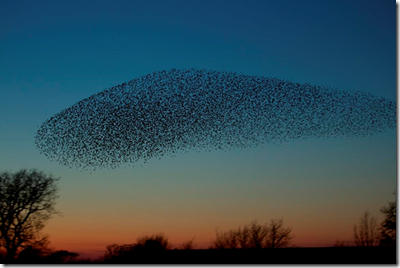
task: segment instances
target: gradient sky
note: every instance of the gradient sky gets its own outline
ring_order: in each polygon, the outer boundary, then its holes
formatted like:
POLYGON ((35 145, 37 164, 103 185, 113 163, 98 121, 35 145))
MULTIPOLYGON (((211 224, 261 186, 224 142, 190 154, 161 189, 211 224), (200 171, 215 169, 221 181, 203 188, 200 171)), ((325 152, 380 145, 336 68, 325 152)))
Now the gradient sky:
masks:
POLYGON ((294 82, 326 85, 349 91, 363 91, 396 101, 396 9, 394 1, 382 0, 283 1, 279 0, 243 1, 207 0, 111 1, 10 1, 0 0, 0 171, 16 171, 22 168, 36 168, 59 177, 60 196, 56 206, 64 214, 50 220, 43 231, 49 235, 53 246, 90 256, 102 254, 109 243, 133 243, 138 236, 162 231, 176 245, 194 237, 197 247, 206 247, 215 235, 215 227, 226 230, 257 220, 261 223, 283 217, 285 225, 292 227, 296 246, 330 246, 338 239, 351 239, 353 226, 367 209, 381 221, 380 208, 394 199, 393 193, 396 189, 396 131, 392 130, 369 137, 353 139, 311 139, 258 148, 183 154, 151 160, 142 167, 121 167, 114 170, 78 171, 49 161, 35 148, 34 137, 39 125, 58 112, 93 94, 151 72, 174 68, 201 68, 288 79, 294 82))

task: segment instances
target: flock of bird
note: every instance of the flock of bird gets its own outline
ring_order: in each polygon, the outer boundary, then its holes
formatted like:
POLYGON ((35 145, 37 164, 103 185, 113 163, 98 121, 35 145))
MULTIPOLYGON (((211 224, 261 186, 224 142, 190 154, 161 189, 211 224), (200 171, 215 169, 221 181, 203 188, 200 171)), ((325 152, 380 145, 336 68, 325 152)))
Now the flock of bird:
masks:
POLYGON ((191 69, 173 69, 153 73, 105 90, 80 101, 45 121, 39 128, 35 137, 35 142, 39 150, 48 157, 70 167, 74 167, 85 170, 91 170, 97 167, 115 168, 123 164, 134 164, 142 160, 194 150, 230 149, 240 147, 253 147, 268 143, 278 143, 296 139, 303 139, 318 137, 351 137, 366 136, 396 127, 396 105, 394 101, 359 92, 348 92, 328 87, 296 83, 281 79, 246 75, 237 73, 191 69))

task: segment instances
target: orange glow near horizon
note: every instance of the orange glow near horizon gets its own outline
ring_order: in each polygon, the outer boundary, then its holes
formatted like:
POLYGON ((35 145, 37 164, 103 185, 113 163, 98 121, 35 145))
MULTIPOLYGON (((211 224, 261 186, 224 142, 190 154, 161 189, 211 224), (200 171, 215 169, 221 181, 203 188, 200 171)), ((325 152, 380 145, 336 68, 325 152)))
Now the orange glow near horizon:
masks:
MULTIPOLYGON (((107 246, 113 244, 130 244, 135 243, 137 238, 144 235, 150 235, 158 233, 163 233, 169 240, 173 248, 178 248, 182 243, 192 239, 194 236, 194 248, 201 249, 205 249, 212 246, 212 241, 215 237, 215 228, 204 228, 200 225, 183 228, 176 228, 167 224, 163 232, 160 224, 159 230, 151 228, 145 228, 147 225, 132 225, 132 229, 127 229, 128 224, 121 224, 119 228, 112 228, 103 224, 95 226, 80 226, 79 229, 71 224, 67 225, 64 221, 59 220, 46 227, 46 233, 50 234, 51 245, 57 250, 66 250, 80 254, 80 258, 88 258, 95 259, 104 255, 107 246), (61 233, 57 230, 65 230, 61 233)), ((343 229, 338 229, 331 225, 331 227, 325 226, 317 229, 315 225, 308 226, 300 222, 296 224, 284 220, 284 226, 287 227, 291 226, 294 238, 291 245, 298 247, 326 247, 333 246, 334 242, 338 240, 352 240, 352 225, 343 225, 343 229)), ((231 225, 231 227, 219 226, 221 231, 226 231, 230 229, 236 229, 239 225, 231 225)), ((269 221, 259 221, 259 223, 270 222, 269 221)), ((244 223, 251 223, 249 221, 244 223)))

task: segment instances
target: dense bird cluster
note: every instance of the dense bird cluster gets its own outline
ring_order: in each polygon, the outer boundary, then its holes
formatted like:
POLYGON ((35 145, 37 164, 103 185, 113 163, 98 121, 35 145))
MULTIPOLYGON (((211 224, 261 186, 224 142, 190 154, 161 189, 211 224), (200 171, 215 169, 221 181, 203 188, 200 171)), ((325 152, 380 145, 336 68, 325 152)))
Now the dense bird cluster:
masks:
POLYGON ((125 163, 131 163, 165 155, 173 155, 179 152, 193 150, 228 149, 236 147, 251 147, 266 143, 277 143, 301 138, 320 137, 351 137, 364 136, 396 127, 396 105, 394 101, 376 97, 362 92, 348 92, 328 87, 297 83, 280 79, 246 75, 237 73, 191 69, 183 70, 172 69, 165 71, 155 72, 108 89, 80 101, 50 118, 40 126, 35 138, 36 145, 46 156, 68 166, 84 169, 92 169, 96 167, 107 167, 114 168, 125 163))

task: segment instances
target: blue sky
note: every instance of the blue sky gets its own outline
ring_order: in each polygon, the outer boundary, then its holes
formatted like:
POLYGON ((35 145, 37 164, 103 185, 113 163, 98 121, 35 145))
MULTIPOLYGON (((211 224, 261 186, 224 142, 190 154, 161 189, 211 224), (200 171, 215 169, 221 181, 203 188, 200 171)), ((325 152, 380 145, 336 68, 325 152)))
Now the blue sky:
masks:
POLYGON ((34 137, 39 125, 56 113, 93 94, 151 72, 174 68, 200 68, 288 79, 294 82, 332 86, 342 90, 366 92, 392 100, 396 100, 396 13, 394 1, 217 1, 2 1, 0 5, 0 127, 0 170, 16 171, 21 168, 37 168, 61 177, 59 207, 65 216, 52 219, 46 229, 56 247, 85 252, 105 249, 105 244, 133 242, 138 235, 162 231, 178 242, 197 235, 196 242, 206 244, 213 236, 216 225, 226 229, 238 227, 253 220, 266 221, 276 217, 284 217, 286 225, 292 226, 299 245, 329 245, 334 239, 350 239, 353 226, 366 208, 379 218, 379 208, 392 200, 396 185, 396 131, 392 130, 366 138, 295 141, 261 148, 238 149, 230 152, 190 153, 150 161, 142 167, 105 170, 90 173, 70 169, 48 160, 35 148, 34 137), (107 231, 108 237, 93 239, 93 245, 86 245, 82 234, 90 234, 97 237, 107 231), (123 235, 114 228, 117 222, 133 227, 123 235))

